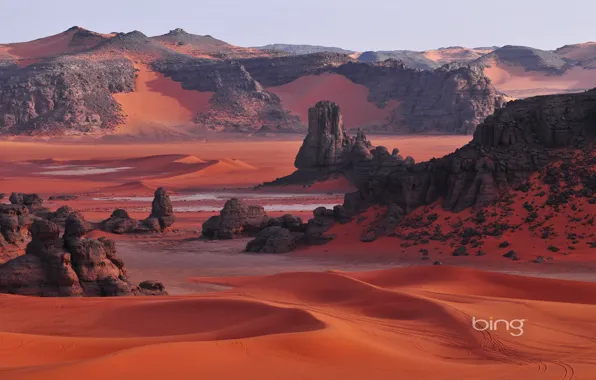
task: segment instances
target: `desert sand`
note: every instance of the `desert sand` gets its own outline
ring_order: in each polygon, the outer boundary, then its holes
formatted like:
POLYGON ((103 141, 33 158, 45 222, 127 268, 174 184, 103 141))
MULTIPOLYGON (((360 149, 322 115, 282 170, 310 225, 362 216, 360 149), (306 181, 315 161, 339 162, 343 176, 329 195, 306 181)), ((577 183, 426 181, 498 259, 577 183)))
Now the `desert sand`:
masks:
POLYGON ((114 94, 115 98, 120 104, 126 117, 126 122, 117 129, 116 134, 140 136, 153 136, 177 134, 185 133, 185 129, 194 127, 193 119, 199 112, 205 112, 209 109, 212 93, 183 89, 180 83, 174 81, 157 72, 150 70, 146 65, 136 64, 137 73, 135 85, 135 92, 114 94))
POLYGON ((334 74, 321 74, 302 77, 288 84, 276 87, 269 87, 268 90, 279 96, 285 109, 289 110, 294 114, 299 116, 306 123, 308 119, 308 109, 320 99, 330 100, 338 104, 343 112, 345 128, 360 127, 382 124, 400 103, 394 100, 389 101, 382 109, 368 99, 369 91, 365 86, 354 83, 342 75, 334 74))
MULTIPOLYGON (((316 205, 340 203, 350 184, 342 177, 305 188, 290 186, 269 191, 252 191, 251 186, 291 173, 301 139, 261 140, 248 141, 219 140, 169 143, 112 143, 104 141, 52 142, 17 140, 0 142, 0 192, 16 191, 79 195, 77 200, 45 202, 51 210, 66 204, 82 211, 89 221, 104 220, 116 207, 125 207, 134 218, 145 217, 150 209, 151 195, 156 186, 167 185, 178 217, 174 229, 161 236, 119 236, 93 230, 89 237, 107 236, 116 240, 120 257, 125 261, 130 277, 163 281, 171 295, 166 297, 47 299, 0 295, 0 378, 15 379, 196 379, 396 379, 590 379, 596 377, 596 283, 564 280, 568 279, 594 281, 594 253, 582 251, 539 267, 525 259, 515 262, 501 259, 497 240, 487 242, 486 257, 451 258, 445 244, 428 246, 431 257, 455 266, 433 266, 431 261, 421 261, 418 247, 403 248, 401 239, 387 236, 366 244, 359 241, 360 232, 381 210, 369 209, 362 224, 354 222, 332 228, 338 239, 322 246, 304 248, 287 255, 250 255, 242 252, 246 239, 218 242, 198 241, 201 223, 214 214, 227 198, 237 193, 249 203, 276 205, 269 213, 275 217, 287 212, 285 207, 301 207, 290 212, 307 219, 316 205), (500 323, 495 330, 475 331, 472 319, 524 320, 523 331, 500 323)), ((399 148, 402 155, 421 160, 441 156, 468 142, 471 136, 373 137, 373 144, 399 148)), ((516 240, 506 235, 514 248, 545 249, 529 232, 516 240)), ((419 213, 438 212, 438 222, 447 226, 447 215, 433 205, 419 213)), ((521 193, 513 206, 518 218, 524 199, 521 193)), ((458 214, 464 221, 470 211, 458 214)))
POLYGON ((0 316, 1 375, 11 379, 102 379, 159 378, 194 379, 198 378, 289 379, 385 379, 404 378, 427 379, 590 379, 594 377, 596 341, 596 283, 537 279, 451 267, 428 266, 359 273, 335 272, 308 273, 302 272, 247 278, 199 278, 194 281, 222 284, 233 288, 221 292, 180 297, 97 299, 40 299, 2 295, 0 301, 4 312, 0 316), (523 326, 513 323, 508 331, 503 323, 490 331, 475 331, 471 319, 491 319, 523 320, 523 326))

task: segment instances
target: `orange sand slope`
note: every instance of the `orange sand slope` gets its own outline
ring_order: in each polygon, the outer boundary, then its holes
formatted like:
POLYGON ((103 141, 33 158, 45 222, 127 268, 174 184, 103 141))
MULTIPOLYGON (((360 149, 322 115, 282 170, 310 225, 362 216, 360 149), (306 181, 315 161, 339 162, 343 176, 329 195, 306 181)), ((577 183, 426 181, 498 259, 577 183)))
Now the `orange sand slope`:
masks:
POLYGON ((519 98, 557 93, 574 92, 581 92, 596 87, 596 71, 579 67, 574 67, 568 70, 562 75, 554 75, 541 72, 526 71, 523 67, 500 63, 494 60, 488 63, 490 67, 485 68, 484 72, 491 80, 496 89, 512 97, 519 98))
POLYGON ((92 299, 43 299, 0 295, 0 377, 13 380, 30 379, 160 379, 165 377, 179 379, 425 379, 594 379, 596 373, 596 283, 536 279, 450 267, 427 266, 365 273, 288 273, 262 277, 205 279, 199 281, 238 286, 230 291, 193 296, 175 297, 92 299), (481 332, 473 328, 472 319, 513 321, 509 330, 503 321, 495 327, 481 332), (573 302, 561 303, 566 295, 573 295, 573 302))
POLYGON ((300 117, 303 122, 308 122, 308 109, 322 99, 332 101, 338 104, 342 109, 344 125, 348 128, 359 127, 384 123, 399 102, 392 100, 382 109, 368 100, 369 91, 365 86, 354 83, 342 75, 334 74, 323 74, 316 76, 304 76, 288 84, 276 87, 271 87, 267 90, 279 96, 284 107, 300 117))
MULTIPOLYGON (((148 188, 154 189, 160 186, 167 186, 171 190, 178 190, 219 187, 254 186, 290 174, 295 170, 294 163, 296 153, 302 143, 302 138, 283 141, 231 141, 219 140, 148 144, 90 143, 86 142, 72 143, 12 141, 0 141, 0 192, 9 193, 13 191, 46 193, 51 192, 96 192, 140 194, 150 192, 148 188), (135 168, 99 175, 78 175, 60 176, 42 175, 38 173, 50 170, 44 165, 74 165, 100 167, 128 167, 135 168)), ((404 157, 409 155, 419 161, 442 156, 469 142, 472 136, 373 136, 372 144, 385 146, 390 150, 397 146, 404 157)), ((339 189, 350 190, 345 181, 314 185, 310 190, 330 191, 339 189)))
POLYGON ((180 134, 185 132, 174 128, 193 124, 192 120, 199 112, 205 112, 209 109, 212 93, 183 89, 181 84, 170 79, 159 73, 149 70, 145 65, 135 65, 138 70, 135 87, 135 92, 115 94, 115 99, 121 104, 123 111, 127 116, 126 122, 115 132, 119 134, 127 134, 155 136, 163 135, 180 134))
POLYGON ((21 66, 26 66, 42 59, 54 57, 60 55, 73 53, 83 51, 92 48, 108 37, 97 33, 89 32, 92 35, 87 37, 83 40, 73 41, 73 38, 78 31, 85 31, 79 28, 73 29, 51 36, 32 41, 12 44, 0 45, 0 53, 13 57, 18 60, 21 66))

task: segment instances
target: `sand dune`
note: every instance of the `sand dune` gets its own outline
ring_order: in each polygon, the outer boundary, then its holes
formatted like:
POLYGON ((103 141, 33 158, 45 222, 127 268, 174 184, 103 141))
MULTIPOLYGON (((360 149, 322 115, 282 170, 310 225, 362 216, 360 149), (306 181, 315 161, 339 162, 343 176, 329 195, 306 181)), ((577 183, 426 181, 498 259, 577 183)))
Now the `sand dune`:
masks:
POLYGON ((184 157, 176 160, 173 162, 180 163, 192 164, 201 163, 205 163, 207 162, 195 156, 189 155, 188 155, 184 157))
POLYGON ((127 194, 142 195, 150 195, 156 190, 142 181, 134 181, 132 182, 128 182, 121 185, 111 186, 103 188, 98 191, 99 193, 122 194, 129 195, 127 194))
POLYGON ((8 55, 17 59, 20 66, 26 66, 47 58, 51 58, 59 55, 70 54, 90 49, 104 40, 107 36, 88 31, 78 28, 72 28, 64 32, 51 36, 32 41, 12 44, 0 45, 0 52, 8 55), (75 41, 72 38, 80 31, 85 32, 85 36, 75 41))
POLYGON ((184 379, 208 378, 279 379, 281 374, 288 379, 391 379, 403 377, 417 379, 590 379, 596 375, 596 309, 593 284, 537 279, 449 267, 426 266, 359 273, 288 273, 252 278, 202 278, 195 281, 225 284, 236 287, 228 291, 193 296, 99 299, 45 299, 0 295, 0 374, 9 379, 63 379, 83 377, 87 379, 169 378, 184 379), (525 319, 521 330, 501 326, 487 331, 476 331, 472 326, 472 318, 525 319), (572 302, 552 302, 552 285, 560 295, 574 293, 576 286, 592 290, 574 296, 572 302))
POLYGON ((368 99, 369 91, 365 86, 356 84, 345 77, 337 74, 324 74, 316 76, 305 76, 283 86, 271 87, 267 89, 279 96, 284 107, 300 117, 303 122, 308 122, 308 109, 322 99, 333 101, 341 107, 343 115, 344 125, 348 128, 361 127, 370 125, 383 124, 387 118, 391 116, 393 109, 398 105, 397 101, 391 100, 384 108, 380 108, 368 99))
POLYGON ((200 112, 206 112, 210 106, 211 93, 183 89, 180 83, 175 82, 162 74, 152 71, 143 65, 136 65, 138 71, 136 81, 135 91, 131 93, 122 93, 114 95, 117 101, 122 105, 123 111, 127 116, 126 121, 116 132, 118 134, 148 136, 152 137, 178 135, 188 133, 183 127, 194 126, 193 118, 200 112))

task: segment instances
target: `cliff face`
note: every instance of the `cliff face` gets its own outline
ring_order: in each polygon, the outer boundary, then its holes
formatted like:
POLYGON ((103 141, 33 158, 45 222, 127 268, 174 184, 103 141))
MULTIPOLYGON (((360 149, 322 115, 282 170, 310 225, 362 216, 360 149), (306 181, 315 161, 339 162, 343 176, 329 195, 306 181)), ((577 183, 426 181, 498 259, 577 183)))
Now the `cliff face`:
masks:
POLYGON ((97 61, 59 59, 20 69, 14 66, 0 68, 0 133, 9 134, 25 134, 42 135, 71 134, 108 131, 117 125, 120 120, 120 105, 112 98, 113 93, 134 91, 134 67, 130 61, 123 59, 97 61))
MULTIPOLYGON (((423 71, 409 68, 401 61, 390 60, 380 63, 362 63, 342 53, 326 52, 303 55, 276 56, 254 49, 239 48, 207 36, 195 36, 178 29, 163 36, 149 37, 138 31, 103 36, 80 28, 73 28, 44 41, 0 46, 0 134, 22 134, 55 135, 88 133, 101 135, 109 132, 124 121, 121 106, 111 97, 114 93, 134 91, 134 64, 147 66, 179 83, 186 89, 213 93, 209 109, 195 116, 196 131, 207 130, 244 132, 267 131, 283 132, 303 131, 307 121, 299 118, 305 110, 289 101, 285 105, 271 88, 285 85, 308 76, 307 82, 322 88, 340 101, 342 90, 331 88, 326 76, 318 79, 311 77, 323 74, 340 75, 368 89, 368 101, 360 97, 363 89, 341 78, 349 89, 357 93, 357 102, 371 113, 372 101, 380 108, 393 107, 366 125, 374 131, 386 133, 471 133, 481 120, 503 104, 503 100, 480 70, 465 66, 446 66, 436 70, 423 71), (42 46, 61 46, 53 50, 42 46)), ((289 97, 310 98, 320 93, 310 87, 307 94, 291 93, 289 97)))
POLYGON ((180 82, 184 88, 214 93, 210 101, 211 105, 209 111, 197 115, 196 121, 206 129, 221 131, 247 132, 262 128, 273 128, 289 131, 300 128, 299 119, 283 109, 279 98, 262 87, 260 83, 253 78, 243 65, 235 61, 223 61, 217 62, 209 60, 189 59, 167 59, 154 62, 153 67, 175 81, 180 82))
POLYGON ((411 165, 387 165, 391 160, 387 157, 371 163, 370 170, 353 178, 359 188, 358 192, 346 195, 346 207, 356 211, 368 205, 394 203, 400 206, 407 212, 441 198, 445 209, 459 211, 472 206, 480 206, 494 201, 502 189, 523 182, 533 173, 543 168, 551 162, 567 157, 570 149, 589 151, 590 147, 596 140, 596 89, 582 94, 544 96, 515 101, 486 119, 476 130, 473 140, 469 144, 442 158, 411 165))
POLYGON ((433 71, 425 71, 408 68, 400 61, 387 61, 377 64, 349 63, 336 68, 335 72, 345 76, 356 83, 364 85, 370 89, 370 100, 383 106, 391 99, 396 100, 402 104, 394 110, 392 118, 384 128, 387 131, 414 132, 472 133, 474 129, 484 118, 503 106, 505 102, 502 96, 495 90, 490 81, 479 68, 472 66, 452 64, 433 71))
MULTIPOLYGON (((372 147, 361 132, 356 138, 347 137, 341 126, 341 117, 336 105, 326 102, 321 102, 311 110, 312 119, 309 133, 302 146, 296 160, 297 171, 290 176, 276 180, 273 184, 282 184, 306 182, 324 178, 337 174, 342 174, 358 187, 358 191, 345 195, 344 207, 353 214, 375 204, 396 204, 407 214, 420 206, 443 199, 443 208, 457 212, 472 206, 483 206, 496 200, 501 191, 525 181, 531 174, 543 169, 550 163, 563 159, 568 160, 571 151, 582 151, 592 158, 592 162, 576 162, 578 173, 591 165, 596 165, 591 149, 596 141, 596 89, 582 94, 545 96, 516 101, 499 110, 478 126, 471 142, 447 156, 416 164, 411 157, 403 159, 396 148, 390 154, 384 146, 372 147)), ((578 176, 594 177, 587 172, 578 176)), ((559 193, 561 189, 551 189, 551 193, 559 193)), ((591 179, 588 186, 595 186, 591 179)), ((574 167, 570 160, 567 166, 574 167)))

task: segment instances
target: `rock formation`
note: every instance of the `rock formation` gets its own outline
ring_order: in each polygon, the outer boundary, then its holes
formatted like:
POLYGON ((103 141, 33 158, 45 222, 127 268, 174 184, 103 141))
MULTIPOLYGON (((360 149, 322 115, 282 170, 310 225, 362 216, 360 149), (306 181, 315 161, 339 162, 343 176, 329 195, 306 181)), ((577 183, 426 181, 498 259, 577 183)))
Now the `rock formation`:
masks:
POLYGON ((104 133, 112 129, 122 120, 121 107, 112 96, 113 93, 133 91, 134 87, 134 68, 131 61, 125 59, 97 60, 81 59, 67 57, 20 68, 15 65, 0 69, 0 134, 55 135, 90 133, 104 133))
POLYGON ((0 266, 0 292, 23 295, 46 296, 110 296, 133 295, 154 295, 167 294, 164 289, 156 284, 149 287, 146 283, 143 287, 130 285, 126 277, 126 271, 122 260, 117 257, 114 242, 109 239, 101 238, 97 240, 85 238, 86 229, 84 220, 80 214, 73 213, 66 219, 64 235, 61 239, 58 225, 43 219, 35 220, 31 228, 32 241, 27 245, 26 254, 13 259, 0 266))
MULTIPOLYGON (((154 199, 152 202, 152 210, 150 215, 148 219, 156 219, 159 225, 161 230, 165 230, 173 225, 176 219, 174 213, 172 204, 168 194, 164 188, 160 187, 155 191, 154 195, 154 199)), ((151 222, 147 222, 147 224, 154 224, 151 222)))
POLYGON ((26 246, 31 240, 30 230, 33 222, 39 218, 29 212, 29 209, 23 205, 10 205, 0 204, 0 265, 12 259, 24 254, 26 246))
MULTIPOLYGON (((371 240, 392 230, 404 216, 422 205, 428 205, 442 198, 443 209, 457 212, 469 207, 480 207, 494 202, 504 190, 522 183, 533 173, 545 168, 548 164, 565 156, 567 150, 559 148, 578 149, 588 152, 596 141, 596 89, 582 94, 557 95, 538 97, 515 101, 486 119, 477 129, 471 142, 453 153, 441 158, 419 163, 410 158, 403 159, 396 148, 391 154, 384 146, 372 147, 364 143, 366 139, 362 136, 347 144, 345 133, 339 128, 341 117, 332 117, 337 127, 331 128, 337 133, 329 133, 330 128, 319 128, 318 124, 309 130, 319 133, 321 138, 307 137, 297 157, 297 171, 290 176, 276 180, 273 184, 298 183, 341 173, 359 188, 357 192, 345 194, 344 207, 348 215, 354 215, 373 205, 389 205, 387 215, 379 220, 368 236, 363 236, 363 240, 371 240), (319 152, 323 152, 324 160, 319 160, 319 152), (308 158, 303 158, 306 151, 311 152, 308 158)), ((335 106, 323 101, 315 107, 315 114, 335 114, 335 106)), ((586 172, 583 192, 592 194, 595 184, 590 173, 586 172)), ((329 214, 329 223, 333 223, 328 210, 323 215, 329 214)))
POLYGON ((226 202, 219 215, 210 217, 202 226, 202 236, 209 239, 231 239, 238 236, 255 233, 267 225, 269 219, 262 206, 249 205, 240 199, 236 198, 232 198, 226 202))
POLYGON ((580 94, 544 96, 515 101, 486 119, 477 129, 471 143, 442 158, 407 166, 405 162, 396 166, 386 153, 365 177, 359 177, 357 193, 346 194, 345 207, 355 212, 371 204, 397 204, 407 213, 420 206, 443 198, 443 207, 448 210, 459 211, 472 206, 482 206, 495 200, 502 189, 521 182, 553 160, 557 159, 558 148, 579 148, 588 146, 589 141, 594 142, 595 135, 594 122, 596 115, 596 90, 580 94))
POLYGON ((372 170, 383 162, 383 166, 410 165, 414 160, 410 157, 404 159, 398 155, 399 151, 395 149, 390 155, 385 147, 374 148, 363 133, 359 131, 355 137, 348 136, 343 127, 341 112, 337 104, 327 101, 321 101, 309 110, 309 130, 296 157, 295 164, 297 171, 288 176, 266 184, 302 184, 324 179, 337 174, 343 175, 356 184, 363 182, 372 170))
POLYGON ((117 234, 134 233, 142 233, 163 232, 170 228, 175 221, 175 217, 172 204, 168 194, 164 188, 160 187, 155 192, 152 204, 152 210, 149 217, 140 221, 130 217, 127 211, 123 209, 115 209, 109 218, 99 223, 99 227, 101 230, 117 234))

